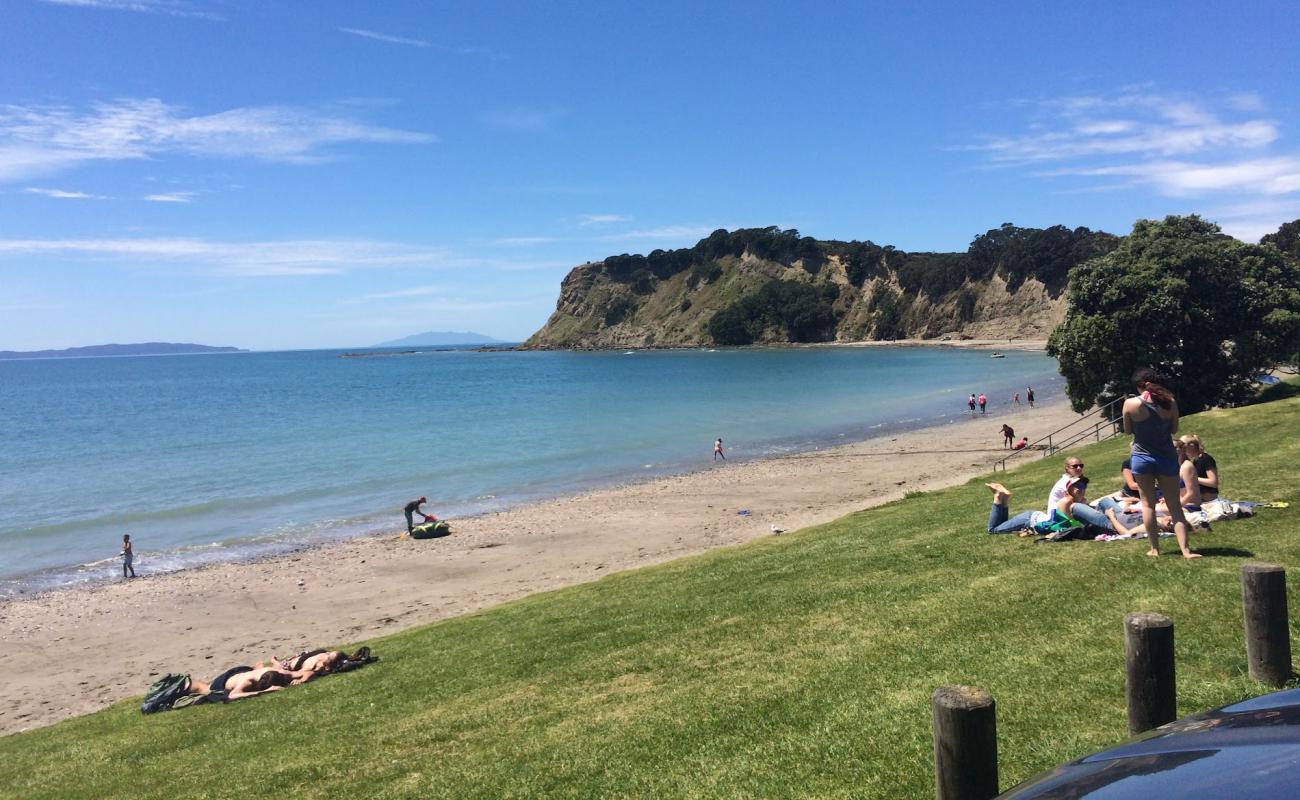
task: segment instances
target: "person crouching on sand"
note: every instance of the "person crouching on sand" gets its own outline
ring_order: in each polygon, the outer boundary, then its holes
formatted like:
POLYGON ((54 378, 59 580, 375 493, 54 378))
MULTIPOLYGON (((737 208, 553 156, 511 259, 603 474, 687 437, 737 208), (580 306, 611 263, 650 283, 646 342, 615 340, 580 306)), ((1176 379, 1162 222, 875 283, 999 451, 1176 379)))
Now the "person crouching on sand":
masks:
POLYGON ((1015 443, 1014 429, 1004 423, 1001 427, 1001 432, 1004 438, 1004 448, 1011 448, 1015 443))
POLYGON ((426 497, 422 496, 406 504, 404 508, 404 514, 406 521, 408 530, 408 534, 412 532, 414 527, 413 516, 418 513, 426 522, 436 521, 436 517, 433 517, 421 511, 420 506, 427 502, 426 497))

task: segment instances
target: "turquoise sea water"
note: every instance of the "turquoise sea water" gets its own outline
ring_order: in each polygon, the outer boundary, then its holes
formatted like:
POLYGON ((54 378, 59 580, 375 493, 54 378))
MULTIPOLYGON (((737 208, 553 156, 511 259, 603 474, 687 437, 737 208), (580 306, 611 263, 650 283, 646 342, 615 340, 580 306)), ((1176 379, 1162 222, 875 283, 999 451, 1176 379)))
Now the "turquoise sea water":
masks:
POLYGON ((141 574, 276 551, 403 526, 400 507, 423 493, 439 517, 463 516, 598 486, 709 465, 714 438, 723 437, 731 460, 808 450, 908 427, 966 421, 968 393, 987 392, 994 415, 1029 383, 1045 401, 1061 395, 1055 362, 1041 354, 1011 351, 995 360, 987 352, 942 348, 825 348, 580 353, 443 351, 344 359, 339 351, 322 351, 0 362, 0 554, 0 595, 109 579, 121 573, 117 554, 123 533, 131 533, 141 574))

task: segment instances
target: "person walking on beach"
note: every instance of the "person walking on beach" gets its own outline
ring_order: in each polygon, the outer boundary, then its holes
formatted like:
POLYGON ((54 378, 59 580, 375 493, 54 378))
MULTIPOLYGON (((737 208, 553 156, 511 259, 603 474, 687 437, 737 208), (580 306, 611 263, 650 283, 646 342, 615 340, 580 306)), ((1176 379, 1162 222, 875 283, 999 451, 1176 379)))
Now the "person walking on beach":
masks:
POLYGON ((426 522, 434 521, 434 518, 424 513, 419 507, 428 501, 423 495, 421 497, 406 504, 404 508, 404 513, 408 530, 408 534, 411 533, 414 527, 413 516, 418 513, 426 522))
POLYGON ((713 451, 713 459, 715 462, 719 459, 725 461, 726 459, 723 449, 723 442, 721 438, 715 440, 713 451))
POLYGON ((978 402, 981 414, 986 415, 987 396, 983 393, 981 393, 978 398, 978 402))
POLYGON ((975 393, 970 393, 968 400, 968 406, 971 414, 973 414, 975 410, 977 403, 977 399, 975 393))
POLYGON ((1029 407, 1032 408, 1034 407, 1035 399, 1034 391, 1031 386, 1027 386, 1026 393, 1026 399, 1029 407))
MULTIPOLYGON (((1156 516, 1157 485, 1165 498, 1180 497, 1179 478, 1179 460, 1171 440, 1179 425, 1179 410, 1173 394, 1165 385, 1166 379, 1150 369, 1140 369, 1132 377, 1140 396, 1124 401, 1122 413, 1124 432, 1133 436, 1131 448, 1131 471, 1138 486, 1144 525, 1150 545, 1149 556, 1159 556, 1159 527, 1156 516)), ((1175 500, 1166 503, 1180 550, 1185 559, 1199 558, 1200 554, 1190 551, 1188 543, 1188 526, 1180 503, 1175 500)))
POLYGON ((1004 423, 1001 427, 1001 432, 1004 438, 1004 448, 1011 448, 1015 442, 1014 429, 1004 423))
POLYGON ((133 549, 129 534, 124 534, 123 539, 121 554, 123 561, 123 577, 124 579, 137 577, 133 567, 133 549))

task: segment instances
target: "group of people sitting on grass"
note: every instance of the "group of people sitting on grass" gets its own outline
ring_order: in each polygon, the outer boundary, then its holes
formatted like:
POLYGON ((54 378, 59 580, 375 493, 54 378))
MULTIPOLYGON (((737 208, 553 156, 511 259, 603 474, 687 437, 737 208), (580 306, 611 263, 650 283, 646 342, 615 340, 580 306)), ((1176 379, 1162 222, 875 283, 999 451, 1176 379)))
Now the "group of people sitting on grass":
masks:
POLYGON ((331 674, 348 671, 378 660, 366 646, 349 655, 342 651, 321 649, 305 651, 287 659, 273 658, 253 666, 237 666, 224 671, 208 682, 193 680, 187 675, 170 674, 158 680, 146 695, 142 711, 150 713, 203 703, 232 701, 280 690, 331 674))
MULTIPOLYGON (((1165 378, 1145 368, 1133 376, 1139 395, 1126 400, 1122 409, 1124 430, 1134 436, 1130 457, 1121 466, 1123 484, 1118 491, 1089 504, 1087 493, 1089 483, 1081 460, 1073 455, 1065 459, 1065 472, 1051 490, 1046 512, 1028 511, 1011 518, 1006 504, 1012 493, 1000 482, 987 485, 995 493, 987 530, 991 533, 1043 534, 1042 541, 1070 538, 1130 538, 1145 533, 1150 543, 1149 555, 1159 555, 1160 532, 1174 533, 1184 558, 1198 558, 1188 545, 1190 522, 1206 527, 1211 516, 1202 507, 1214 503, 1213 511, 1222 515, 1225 503, 1220 500, 1221 476, 1216 460, 1206 452, 1199 436, 1185 435, 1177 439, 1179 409, 1165 378)), ((1254 504, 1231 504, 1236 514, 1240 507, 1254 504)))
MULTIPOLYGON (((995 493, 987 530, 991 533, 1018 533, 1023 536, 1060 532, 1064 529, 1081 529, 1072 537, 1054 538, 1081 538, 1081 534, 1131 536, 1143 533, 1143 518, 1139 486, 1132 470, 1132 458, 1125 458, 1120 468, 1122 484, 1118 490, 1090 502, 1087 495, 1090 480, 1083 472, 1085 465, 1078 457, 1070 456, 1064 461, 1064 473, 1051 488, 1046 511, 1026 511, 1011 517, 1006 503, 1013 493, 1000 483, 986 484, 995 493)), ((1179 505, 1184 512, 1200 511, 1203 503, 1217 499, 1219 494, 1219 468, 1213 456, 1204 451, 1200 436, 1186 435, 1172 443, 1179 460, 1179 505)), ((1161 531, 1172 532, 1174 523, 1167 501, 1157 490, 1156 517, 1161 531)))

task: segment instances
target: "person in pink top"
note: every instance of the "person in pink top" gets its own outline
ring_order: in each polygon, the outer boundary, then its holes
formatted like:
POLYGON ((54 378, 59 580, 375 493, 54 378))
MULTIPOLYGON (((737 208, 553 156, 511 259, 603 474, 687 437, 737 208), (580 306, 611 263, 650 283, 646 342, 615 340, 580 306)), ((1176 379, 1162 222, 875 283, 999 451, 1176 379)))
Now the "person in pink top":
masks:
POLYGON ((978 398, 978 403, 980 408, 981 414, 986 414, 986 406, 988 401, 987 396, 983 393, 981 393, 978 398))

